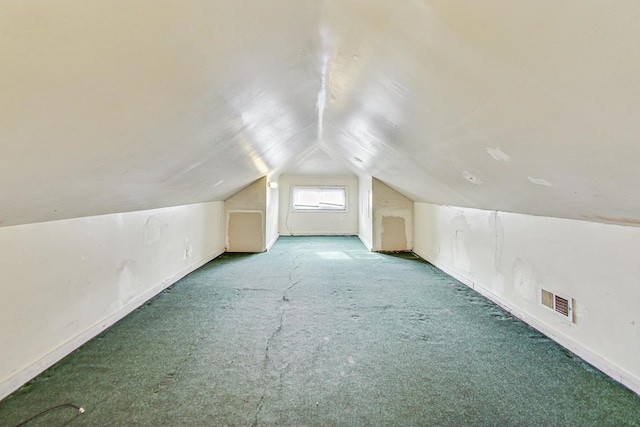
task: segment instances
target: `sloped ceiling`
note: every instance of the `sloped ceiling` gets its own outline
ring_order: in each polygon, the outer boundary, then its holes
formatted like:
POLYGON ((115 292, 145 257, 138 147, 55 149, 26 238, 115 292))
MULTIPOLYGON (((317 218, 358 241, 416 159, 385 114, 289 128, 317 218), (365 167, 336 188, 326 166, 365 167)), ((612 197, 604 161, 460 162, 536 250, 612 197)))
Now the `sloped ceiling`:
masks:
MULTIPOLYGON (((345 159, 340 157, 336 158, 329 154, 325 149, 320 146, 315 146, 311 152, 287 164, 280 170, 280 174, 303 175, 326 176, 339 176, 354 175, 356 172, 355 168, 345 159)), ((277 174, 274 174, 273 179, 277 179, 277 174)))
POLYGON ((324 0, 199 1, 5 0, 0 5, 0 226, 218 200, 222 200, 260 176, 323 169, 321 164, 376 177, 418 201, 635 225, 640 225, 640 176, 637 165, 640 154, 640 3, 635 1, 565 0, 456 0, 392 1, 324 0))

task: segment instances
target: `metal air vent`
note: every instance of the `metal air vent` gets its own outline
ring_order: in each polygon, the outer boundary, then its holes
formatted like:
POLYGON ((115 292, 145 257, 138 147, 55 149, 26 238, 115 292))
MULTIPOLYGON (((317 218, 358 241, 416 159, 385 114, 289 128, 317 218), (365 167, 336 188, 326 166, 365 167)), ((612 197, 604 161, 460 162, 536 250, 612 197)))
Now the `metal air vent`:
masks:
POLYGON ((574 321, 573 314, 573 299, 541 288, 540 293, 540 301, 542 305, 550 309, 568 319, 572 322, 574 321))
POLYGON ((568 300, 557 295, 555 295, 555 311, 567 317, 568 317, 570 313, 569 300, 568 300))

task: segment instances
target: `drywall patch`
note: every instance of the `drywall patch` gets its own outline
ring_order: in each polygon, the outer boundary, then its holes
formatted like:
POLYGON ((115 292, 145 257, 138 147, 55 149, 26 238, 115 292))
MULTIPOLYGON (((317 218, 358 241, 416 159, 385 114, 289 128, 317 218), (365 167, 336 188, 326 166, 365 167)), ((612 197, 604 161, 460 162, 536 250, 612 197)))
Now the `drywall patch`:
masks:
POLYGON ((184 254, 183 259, 187 259, 187 258, 191 257, 193 250, 192 245, 191 245, 188 237, 185 237, 184 242, 184 254))
POLYGON ((516 258, 513 267, 513 274, 514 284, 513 288, 517 296, 518 296, 523 300, 532 303, 537 302, 539 284, 538 283, 535 272, 531 266, 520 258, 516 258))
POLYGON ((497 161, 502 162, 509 162, 511 161, 511 157, 507 154, 502 151, 499 147, 494 148, 488 147, 486 147, 486 149, 487 153, 497 161))
POLYGON ((189 245, 185 250, 183 259, 186 259, 191 257, 193 250, 191 245, 189 245))
POLYGON ((482 181, 478 178, 467 171, 465 171, 462 173, 462 177, 473 184, 477 185, 482 184, 482 181))
POLYGON ((552 187, 553 185, 548 181, 544 179, 542 179, 531 177, 529 175, 528 180, 532 183, 538 185, 552 187))
POLYGON ((227 252, 264 252, 264 246, 263 213, 260 211, 232 211, 228 213, 228 223, 227 227, 228 243, 227 252))
POLYGON ((144 240, 147 245, 152 245, 160 241, 162 237, 163 229, 162 231, 163 226, 161 221, 154 216, 150 216, 147 220, 144 227, 144 240))
POLYGON ((454 265, 459 269, 466 273, 471 273, 471 261, 469 243, 468 239, 468 235, 465 231, 461 230, 456 230, 455 234, 454 247, 454 265))
POLYGON ((120 303, 120 307, 126 306, 137 294, 136 289, 137 288, 136 283, 137 281, 135 273, 136 269, 136 261, 132 259, 128 259, 123 262, 117 270, 118 280, 118 298, 120 303))
POLYGON ((397 251, 395 250, 403 251, 408 249, 406 233, 406 227, 405 218, 398 216, 383 216, 382 221, 382 237, 381 235, 382 246, 381 250, 386 251, 397 251))
POLYGON ((503 227, 498 211, 494 211, 489 217, 488 224, 489 222, 489 228, 493 231, 494 235, 494 239, 493 243, 494 247, 494 263, 495 271, 497 272, 501 271, 502 251, 503 244, 504 240, 504 231, 503 227))

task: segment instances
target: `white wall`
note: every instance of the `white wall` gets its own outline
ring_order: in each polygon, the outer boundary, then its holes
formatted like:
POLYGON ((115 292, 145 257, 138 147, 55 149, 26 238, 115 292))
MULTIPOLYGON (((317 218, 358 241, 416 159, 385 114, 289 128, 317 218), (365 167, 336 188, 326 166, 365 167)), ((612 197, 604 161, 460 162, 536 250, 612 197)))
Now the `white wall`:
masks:
POLYGON ((358 235, 358 211, 359 207, 358 192, 358 178, 354 176, 318 176, 292 175, 282 174, 279 179, 279 194, 280 198, 279 209, 279 235, 358 235), (341 185, 347 186, 347 212, 293 212, 290 204, 291 188, 295 185, 322 186, 341 185))
POLYGON ((490 298, 636 392, 640 394, 640 312, 637 305, 640 300, 640 228, 571 220, 415 203, 415 252, 419 255, 490 298), (572 297, 574 301, 575 323, 571 322, 540 304, 538 294, 540 287, 572 297))
POLYGON ((266 200, 266 220, 265 218, 266 226, 265 230, 266 236, 266 250, 270 249, 279 236, 278 230, 279 212, 279 188, 273 188, 267 187, 266 200))
POLYGON ((358 236, 368 250, 373 250, 373 198, 372 177, 368 175, 361 175, 359 178, 359 198, 360 196, 358 213, 359 217, 358 228, 358 236))
POLYGON ((384 183, 373 177, 372 183, 373 205, 373 251, 410 251, 413 247, 413 201, 409 199, 384 183))
POLYGON ((222 252, 224 235, 223 201, 185 206, 81 218, 0 228, 0 345, 0 399, 120 319, 154 295, 222 252))

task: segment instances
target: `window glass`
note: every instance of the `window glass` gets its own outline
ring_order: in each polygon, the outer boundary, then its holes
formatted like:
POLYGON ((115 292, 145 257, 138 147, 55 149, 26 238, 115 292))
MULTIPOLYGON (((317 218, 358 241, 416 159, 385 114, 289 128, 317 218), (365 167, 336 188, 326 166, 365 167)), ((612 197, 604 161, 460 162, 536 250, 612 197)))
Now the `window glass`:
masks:
POLYGON ((329 187, 310 187, 294 186, 292 189, 292 205, 294 210, 302 210, 341 211, 346 211, 346 198, 347 194, 346 187, 335 186, 329 187))

